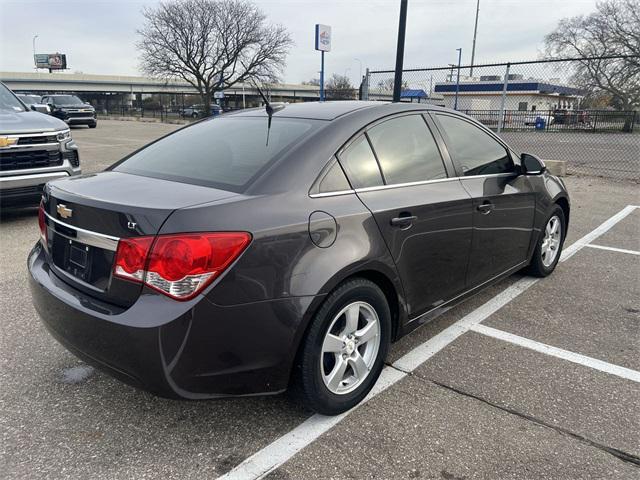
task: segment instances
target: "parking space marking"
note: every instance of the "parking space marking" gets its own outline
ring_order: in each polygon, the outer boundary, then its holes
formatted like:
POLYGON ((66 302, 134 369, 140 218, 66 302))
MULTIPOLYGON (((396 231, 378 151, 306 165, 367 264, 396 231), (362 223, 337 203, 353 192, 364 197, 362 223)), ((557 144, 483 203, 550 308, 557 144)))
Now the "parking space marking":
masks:
MULTIPOLYGON (((337 416, 331 417, 315 414, 295 428, 246 459, 227 473, 221 476, 218 480, 230 480, 261 479, 293 457, 294 455, 340 422, 353 411, 406 376, 431 357, 440 351, 463 334, 467 332, 539 281, 539 278, 525 277, 516 282, 488 301, 430 339, 412 350, 399 359, 390 367, 385 367, 377 383, 367 397, 355 408, 337 416)), ((616 224, 635 210, 637 206, 629 205, 564 250, 559 261, 564 262, 587 245, 608 231, 616 224)))
POLYGON ((634 255, 640 255, 640 251, 631 250, 612 247, 599 245, 590 243, 585 246, 592 248, 611 251, 616 252, 629 254, 634 255))
POLYGON ((617 223, 623 219, 639 207, 634 205, 628 205, 615 215, 610 218, 598 227, 565 249, 562 253, 561 261, 566 260, 572 256, 578 251, 588 244, 589 244, 612 228, 617 223))
POLYGON ((248 458, 232 470, 218 479, 221 480, 232 480, 261 479, 284 463, 309 444, 341 421, 350 413, 406 376, 407 374, 390 367, 385 367, 373 388, 364 400, 353 409, 336 416, 326 416, 318 414, 313 415, 298 426, 269 445, 248 458))
POLYGON ((471 327, 472 331, 504 341, 545 354, 562 359, 629 380, 640 383, 640 372, 569 351, 555 347, 484 325, 479 324, 471 327))

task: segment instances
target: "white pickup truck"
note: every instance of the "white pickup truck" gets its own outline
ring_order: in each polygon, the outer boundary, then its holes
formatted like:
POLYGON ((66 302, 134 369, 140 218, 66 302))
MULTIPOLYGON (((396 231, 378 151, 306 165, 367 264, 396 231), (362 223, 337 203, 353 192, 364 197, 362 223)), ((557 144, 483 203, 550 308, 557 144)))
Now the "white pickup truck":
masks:
POLYGON ((51 180, 81 174, 80 161, 77 146, 71 137, 68 125, 56 118, 30 109, 13 94, 4 84, 0 83, 0 207, 29 205, 38 203, 45 183, 51 180))

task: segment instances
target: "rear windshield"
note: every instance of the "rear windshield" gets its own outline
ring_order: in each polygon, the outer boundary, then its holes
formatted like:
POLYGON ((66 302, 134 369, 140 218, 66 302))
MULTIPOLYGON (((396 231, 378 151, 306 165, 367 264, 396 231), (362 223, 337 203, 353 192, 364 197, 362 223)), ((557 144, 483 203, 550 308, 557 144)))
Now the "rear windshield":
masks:
POLYGON ((112 170, 121 172, 208 186, 236 192, 241 192, 280 155, 318 128, 321 122, 316 120, 281 118, 273 118, 267 147, 267 117, 227 117, 223 116, 198 123, 178 131, 142 149, 115 166, 112 170))

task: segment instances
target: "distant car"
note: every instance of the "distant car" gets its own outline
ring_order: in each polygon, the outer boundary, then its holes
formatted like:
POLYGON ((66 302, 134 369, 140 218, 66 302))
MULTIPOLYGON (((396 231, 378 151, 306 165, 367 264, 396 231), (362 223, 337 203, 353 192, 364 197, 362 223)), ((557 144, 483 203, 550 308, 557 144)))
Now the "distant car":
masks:
MULTIPOLYGON (((203 105, 194 105, 184 109, 182 112, 182 116, 185 117, 197 118, 205 116, 205 110, 203 105)), ((210 108, 211 108, 211 116, 215 116, 220 115, 223 111, 222 107, 216 104, 212 104, 210 108)))
POLYGON ((544 112, 540 112, 532 111, 533 112, 526 113, 523 118, 523 122, 525 126, 531 126, 535 125, 538 118, 542 118, 547 125, 552 125, 555 121, 555 117, 544 112))
POLYGON ((78 97, 74 95, 47 95, 41 100, 51 108, 51 115, 55 116, 70 125, 87 125, 91 128, 95 128, 97 125, 96 113, 93 106, 83 101, 78 97))
POLYGON ((558 263, 569 222, 569 198, 563 182, 546 171, 544 163, 531 154, 516 154, 501 138, 468 116, 426 104, 340 101, 296 104, 243 111, 196 122, 146 146, 102 172, 71 180, 65 179, 47 184, 39 212, 40 238, 28 258, 30 285, 36 309, 50 333, 73 353, 124 381, 168 397, 194 399, 282 392, 293 378, 305 406, 323 414, 337 414, 352 408, 369 393, 385 365, 389 344, 492 283, 526 267, 536 276, 549 276, 558 263))
POLYGON ((15 206, 37 205, 45 183, 51 180, 80 175, 80 161, 77 147, 71 137, 69 127, 60 120, 36 111, 30 111, 4 84, 0 83, 0 203, 2 207, 15 206))
POLYGON ((37 95, 17 94, 17 97, 30 109, 42 113, 48 114, 52 111, 48 105, 42 103, 42 98, 37 95))
POLYGON ((591 120, 588 112, 583 110, 574 110, 558 109, 553 112, 555 119, 555 123, 565 125, 578 125, 587 126, 591 124, 591 120))

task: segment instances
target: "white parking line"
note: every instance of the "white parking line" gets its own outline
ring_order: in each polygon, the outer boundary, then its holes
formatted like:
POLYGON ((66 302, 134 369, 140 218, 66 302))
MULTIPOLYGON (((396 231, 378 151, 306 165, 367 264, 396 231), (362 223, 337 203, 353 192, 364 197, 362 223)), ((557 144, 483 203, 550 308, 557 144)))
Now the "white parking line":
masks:
POLYGON ((640 372, 569 351, 555 347, 484 325, 476 325, 471 328, 472 331, 504 341, 542 353, 559 358, 613 375, 640 383, 640 372))
POLYGON ((612 247, 593 244, 589 244, 585 246, 592 248, 611 251, 616 252, 629 254, 634 255, 640 255, 640 251, 631 250, 612 247))
MULTIPOLYGON (((380 378, 370 393, 360 406, 400 380, 460 336, 474 327, 539 281, 538 278, 525 277, 519 280, 497 295, 438 334, 406 354, 389 367, 384 368, 380 378)), ((356 407, 338 416, 330 417, 316 414, 292 430, 249 457, 230 471, 218 478, 222 480, 261 479, 290 459, 298 452, 341 421, 358 407, 356 407)), ((560 262, 565 261, 588 244, 611 229, 614 225, 635 210, 636 206, 627 206, 618 213, 604 222, 598 227, 562 251, 560 262)))
POLYGON ((586 245, 592 242, 607 231, 614 225, 623 219, 639 207, 634 205, 628 205, 619 212, 619 213, 610 218, 598 227, 565 249, 563 251, 561 261, 565 260, 569 258, 586 245))

